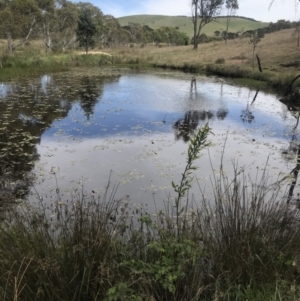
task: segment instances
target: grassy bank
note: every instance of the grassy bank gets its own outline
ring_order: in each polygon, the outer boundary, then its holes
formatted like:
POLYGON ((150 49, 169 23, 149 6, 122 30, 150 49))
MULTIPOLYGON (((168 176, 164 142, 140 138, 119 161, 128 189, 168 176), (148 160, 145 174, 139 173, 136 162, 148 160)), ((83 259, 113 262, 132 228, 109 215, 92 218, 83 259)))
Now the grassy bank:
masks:
POLYGON ((176 197, 173 202, 166 202, 165 210, 150 214, 137 207, 133 207, 127 199, 115 200, 115 189, 108 186, 103 195, 98 197, 93 194, 77 193, 68 200, 62 200, 58 194, 57 199, 52 205, 45 203, 37 196, 39 206, 21 206, 8 212, 0 227, 0 297, 2 301, 33 300, 69 301, 74 300, 167 300, 221 300, 263 301, 276 300, 299 300, 300 294, 299 286, 300 212, 288 204, 279 195, 281 188, 278 184, 268 184, 266 175, 259 180, 259 186, 246 183, 244 170, 236 170, 234 179, 229 180, 224 175, 214 181, 215 192, 214 199, 197 200, 197 205, 188 204, 186 192, 192 182, 191 174, 200 151, 210 145, 207 141, 210 129, 206 126, 199 130, 189 145, 187 163, 180 183, 173 183, 176 197))
MULTIPOLYGON (((164 46, 160 47, 148 45, 143 47, 138 46, 130 47, 120 47, 113 49, 94 50, 87 56, 79 52, 71 52, 64 54, 56 54, 46 55, 40 42, 34 42, 29 46, 21 48, 11 57, 4 53, 1 57, 0 80, 4 80, 27 74, 59 71, 69 69, 74 67, 105 66, 132 67, 136 68, 149 67, 167 68, 197 73, 203 73, 232 78, 244 78, 241 82, 247 84, 247 80, 253 85, 256 80, 257 87, 262 86, 261 82, 280 91, 284 91, 294 77, 298 74, 299 58, 299 47, 291 29, 266 35, 258 44, 255 53, 259 55, 263 72, 259 72, 256 60, 253 69, 252 52, 253 48, 249 43, 249 38, 239 38, 225 42, 214 42, 206 44, 200 44, 198 50, 194 51, 191 46, 164 46)), ((5 45, 2 40, 0 48, 5 53, 4 49, 5 45)))
POLYGON ((144 48, 139 47, 108 50, 106 51, 117 57, 121 62, 132 62, 136 61, 140 63, 153 64, 154 66, 186 71, 193 72, 199 72, 211 74, 224 77, 239 78, 261 81, 265 82, 268 86, 280 90, 284 90, 287 84, 298 74, 299 50, 296 39, 293 35, 293 30, 283 30, 278 32, 266 35, 258 44, 254 54, 259 54, 263 72, 259 72, 255 58, 253 69, 252 53, 253 49, 251 44, 249 44, 249 38, 241 38, 225 42, 216 42, 205 44, 200 44, 198 50, 194 51, 191 46, 170 47, 166 46, 160 48, 148 46, 144 48))
POLYGON ((43 51, 38 51, 36 54, 29 49, 27 49, 11 55, 4 54, 0 60, 2 66, 0 69, 0 80, 4 81, 21 77, 31 76, 54 72, 66 71, 74 67, 78 68, 83 67, 90 67, 108 65, 106 64, 112 65, 112 60, 110 56, 106 55, 98 54, 84 55, 80 53, 73 52, 71 53, 46 55, 43 51))

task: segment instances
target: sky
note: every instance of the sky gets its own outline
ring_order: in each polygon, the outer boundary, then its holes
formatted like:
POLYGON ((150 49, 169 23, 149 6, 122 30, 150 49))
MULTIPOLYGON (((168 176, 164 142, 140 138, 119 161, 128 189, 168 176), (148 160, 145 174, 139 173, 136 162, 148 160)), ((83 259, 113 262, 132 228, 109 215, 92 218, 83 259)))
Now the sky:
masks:
MULTIPOLYGON (((175 16, 178 15, 183 15, 190 16, 191 14, 190 0, 80 0, 83 2, 89 2, 100 8, 104 14, 110 14, 117 17, 140 14, 155 14, 175 16)), ((300 5, 296 8, 295 3, 300 2, 296 0, 275 0, 270 10, 269 7, 271 0, 239 0, 239 5, 240 9, 236 13, 237 15, 246 17, 253 18, 259 21, 270 22, 275 22, 280 19, 284 19, 293 21, 300 19, 300 5)), ((79 2, 79 0, 75 0, 75 2, 79 2)))

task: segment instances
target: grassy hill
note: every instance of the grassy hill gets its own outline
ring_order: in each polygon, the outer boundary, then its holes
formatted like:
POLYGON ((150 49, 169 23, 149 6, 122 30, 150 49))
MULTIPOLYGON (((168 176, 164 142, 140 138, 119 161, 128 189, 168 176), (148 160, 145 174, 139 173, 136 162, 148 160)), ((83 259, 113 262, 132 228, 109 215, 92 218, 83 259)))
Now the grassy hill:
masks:
POLYGON ((262 81, 277 89, 285 89, 296 75, 299 74, 299 48, 297 45, 297 38, 292 35, 294 28, 279 31, 266 35, 258 44, 255 51, 259 56, 262 66, 263 72, 258 71, 256 59, 252 68, 253 49, 253 45, 249 44, 249 37, 242 37, 237 39, 229 40, 226 44, 222 41, 200 44, 198 51, 193 50, 192 45, 184 46, 164 46, 160 47, 149 45, 142 47, 137 47, 130 48, 127 46, 105 49, 117 61, 127 64, 137 63, 141 66, 144 65, 160 67, 168 67, 177 70, 182 70, 196 72, 207 72, 215 75, 229 77, 243 78, 262 81))
MULTIPOLYGON (((193 25, 191 17, 183 16, 175 16, 153 15, 135 15, 131 16, 127 16, 118 18, 118 19, 122 27, 126 25, 130 22, 138 23, 142 25, 147 25, 154 29, 164 26, 179 27, 179 31, 184 32, 190 37, 194 36, 193 35, 193 25)), ((232 32, 251 30, 263 27, 266 27, 269 23, 257 21, 254 21, 240 17, 235 17, 231 19, 229 31, 232 32)), ((222 31, 226 29, 226 18, 217 18, 216 21, 209 24, 204 27, 203 32, 210 36, 212 36, 216 30, 222 31)))

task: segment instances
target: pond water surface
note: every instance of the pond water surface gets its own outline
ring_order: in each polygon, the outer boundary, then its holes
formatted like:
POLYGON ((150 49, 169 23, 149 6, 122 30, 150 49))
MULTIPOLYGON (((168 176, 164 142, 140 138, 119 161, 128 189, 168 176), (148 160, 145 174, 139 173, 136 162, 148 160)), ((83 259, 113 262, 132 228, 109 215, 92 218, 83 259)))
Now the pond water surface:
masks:
MULTIPOLYGON (((278 100, 278 96, 233 85, 217 78, 197 76, 194 83, 190 74, 162 72, 137 72, 124 71, 113 72, 108 76, 98 75, 96 70, 84 72, 73 72, 49 75, 33 79, 21 80, 15 83, 0 83, 0 154, 2 189, 12 191, 19 197, 25 197, 36 191, 42 199, 57 199, 57 187, 65 200, 71 192, 82 190, 89 194, 103 192, 110 179, 111 184, 119 184, 116 197, 120 198, 129 195, 131 202, 153 206, 154 199, 158 207, 162 206, 164 200, 174 196, 171 181, 178 183, 185 166, 189 138, 198 127, 208 122, 213 132, 209 138, 213 145, 194 163, 199 167, 194 174, 200 186, 195 182, 189 194, 197 200, 203 196, 212 197, 211 181, 218 172, 222 158, 225 172, 231 177, 233 170, 233 164, 237 163, 240 168, 245 167, 247 175, 253 180, 267 168, 271 182, 290 174, 297 166, 298 142, 297 112, 289 111, 287 107, 278 100)), ((297 185, 293 193, 297 196, 297 185)))

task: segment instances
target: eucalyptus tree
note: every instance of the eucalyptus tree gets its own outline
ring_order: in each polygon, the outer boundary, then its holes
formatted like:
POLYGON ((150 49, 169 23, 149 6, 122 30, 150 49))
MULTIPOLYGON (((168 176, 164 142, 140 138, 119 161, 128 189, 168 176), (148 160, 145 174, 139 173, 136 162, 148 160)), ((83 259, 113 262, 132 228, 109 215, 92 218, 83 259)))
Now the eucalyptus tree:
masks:
POLYGON ((226 0, 225 2, 226 12, 227 10, 226 21, 226 27, 224 39, 225 39, 225 43, 227 43, 228 31, 230 22, 232 15, 234 15, 236 11, 239 7, 238 0, 226 0))
POLYGON ((24 44, 30 37, 36 24, 36 20, 38 15, 38 8, 34 0, 13 0, 9 1, 1 1, 0 6, 0 37, 7 40, 7 45, 9 53, 12 53, 14 49, 24 44), (14 43, 15 39, 18 42, 14 43))
POLYGON ((52 48, 53 43, 52 42, 53 34, 57 29, 57 18, 55 4, 55 0, 36 0, 37 3, 40 11, 40 16, 38 20, 39 25, 38 28, 38 34, 42 39, 44 43, 46 48, 46 52, 50 51, 52 48))
POLYGON ((252 44, 252 66, 254 70, 254 63, 255 51, 257 47, 257 45, 261 40, 264 36, 263 32, 259 30, 255 30, 257 31, 254 31, 250 38, 249 43, 251 46, 252 44))
POLYGON ((129 22, 128 25, 124 26, 123 25, 123 29, 127 30, 131 35, 134 41, 134 42, 141 43, 146 43, 147 41, 146 42, 147 37, 146 33, 148 33, 144 29, 139 23, 129 22))
POLYGON ((199 38, 202 30, 204 26, 213 21, 217 15, 219 15, 220 12, 224 3, 224 0, 191 0, 192 12, 192 20, 194 27, 194 35, 193 42, 195 51, 198 48, 199 38))
POLYGON ((55 35, 55 43, 59 49, 64 52, 67 48, 76 43, 76 34, 77 22, 79 14, 78 7, 73 3, 69 1, 65 0, 60 0, 60 6, 56 7, 57 21, 57 25, 58 29, 55 35))
POLYGON ((103 32, 101 40, 101 42, 105 45, 109 47, 113 47, 120 44, 125 44, 129 43, 134 42, 134 38, 130 33, 129 31, 121 27, 120 23, 119 22, 116 18, 111 15, 104 15, 103 18, 103 32))
POLYGON ((76 30, 78 15, 78 10, 77 6, 70 1, 64 0, 34 0, 37 2, 40 12, 38 20, 38 29, 37 33, 42 39, 46 48, 46 52, 51 51, 54 45, 63 51, 66 50, 73 42, 75 43, 76 39, 75 28, 76 30))
POLYGON ((80 2, 76 5, 79 9, 79 14, 81 15, 83 11, 88 11, 88 13, 96 29, 96 31, 94 35, 95 43, 97 42, 101 42, 103 38, 104 32, 104 17, 103 13, 100 8, 97 7, 88 2, 80 2))
POLYGON ((94 38, 96 34, 97 30, 92 17, 92 11, 85 7, 81 10, 78 20, 78 23, 76 31, 77 36, 77 40, 79 43, 80 48, 81 47, 85 47, 84 48, 87 55, 88 53, 89 48, 94 46, 95 44, 95 40, 94 38))

